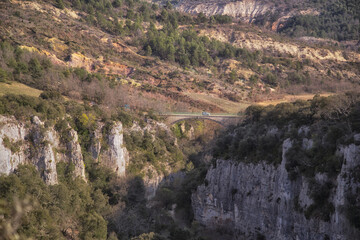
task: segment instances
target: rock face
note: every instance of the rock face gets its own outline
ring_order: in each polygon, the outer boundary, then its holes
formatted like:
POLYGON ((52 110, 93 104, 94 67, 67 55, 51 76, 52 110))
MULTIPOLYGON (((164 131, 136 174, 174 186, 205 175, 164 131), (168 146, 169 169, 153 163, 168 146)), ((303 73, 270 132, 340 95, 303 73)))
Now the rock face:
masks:
POLYGON ((125 176, 126 166, 129 162, 129 154, 125 146, 123 138, 123 127, 121 122, 115 122, 107 135, 103 136, 102 129, 104 128, 104 124, 98 122, 98 127, 92 134, 92 143, 89 150, 91 153, 93 158, 104 166, 114 170, 118 176, 125 176))
POLYGON ((14 171, 17 165, 23 162, 25 162, 26 156, 23 150, 27 148, 22 144, 22 142, 27 134, 27 131, 24 124, 18 122, 11 118, 0 116, 0 173, 8 174, 13 171, 14 171), (6 143, 8 141, 21 144, 21 146, 19 146, 19 150, 15 152, 12 151, 6 143))
POLYGON ((261 1, 255 0, 245 0, 241 1, 208 1, 204 2, 200 1, 181 1, 177 6, 177 10, 193 14, 203 13, 207 16, 218 15, 226 15, 246 21, 251 22, 257 17, 266 13, 272 10, 272 6, 261 1))
MULTIPOLYGON (((58 183, 56 165, 60 160, 74 164, 74 173, 75 177, 79 177, 86 181, 84 161, 79 141, 77 132, 69 126, 68 137, 65 139, 70 139, 65 143, 61 142, 59 134, 52 128, 45 127, 38 117, 33 117, 31 123, 26 124, 11 117, 0 116, 0 174, 8 174, 14 171, 19 164, 32 164, 36 166, 46 183, 51 185, 58 183)), ((94 139, 94 143, 90 150, 95 160, 100 158, 102 164, 114 170, 120 176, 125 176, 125 166, 129 160, 129 156, 127 150, 124 146, 122 130, 123 130, 121 122, 116 122, 107 136, 104 137, 107 139, 106 145, 108 146, 107 150, 100 151, 104 148, 101 143, 101 128, 93 133, 94 139)))
POLYGON ((57 184, 57 178, 56 165, 57 153, 53 150, 59 146, 56 133, 53 129, 45 129, 43 124, 36 116, 32 120, 31 128, 26 128, 24 123, 17 121, 13 118, 0 116, 0 174, 8 174, 14 171, 19 164, 30 163, 34 164, 38 169, 47 184, 57 184))
POLYGON ((155 168, 151 165, 150 166, 146 166, 143 171, 144 172, 151 173, 151 175, 147 174, 143 177, 144 184, 145 188, 145 197, 148 201, 149 200, 153 199, 156 195, 156 193, 162 182, 167 177, 162 174, 157 172, 155 168))
POLYGON ((74 172, 75 176, 80 177, 85 180, 86 180, 85 171, 85 167, 81 150, 81 147, 78 141, 78 136, 76 131, 72 129, 71 129, 69 133, 71 139, 73 139, 66 144, 67 156, 69 160, 73 163, 75 167, 74 172))
MULTIPOLYGON (((301 177, 294 181, 290 181, 285 165, 287 160, 285 154, 293 143, 287 138, 282 145, 283 150, 282 161, 280 165, 276 167, 262 162, 255 164, 221 160, 217 160, 216 166, 211 167, 207 174, 204 185, 199 186, 197 190, 192 196, 192 203, 195 220, 209 227, 226 227, 237 231, 236 239, 255 239, 260 236, 266 236, 266 239, 311 239, 315 240, 320 239, 359 239, 360 232, 351 225, 345 216, 346 195, 359 187, 359 183, 354 182, 351 177, 350 171, 360 165, 360 147, 354 144, 341 147, 338 152, 344 159, 340 173, 336 179, 335 186, 330 195, 329 200, 334 205, 334 211, 330 216, 330 221, 323 221, 316 217, 306 218, 304 213, 300 210, 310 206, 313 202, 309 194, 309 182, 305 177, 301 177)), ((324 175, 318 174, 314 178, 323 179, 324 175)), ((307 148, 309 143, 304 141, 307 148)))
POLYGON ((42 123, 38 117, 33 117, 32 121, 33 125, 29 132, 28 137, 30 140, 29 144, 31 147, 31 154, 29 157, 32 163, 37 167, 45 182, 50 185, 58 183, 57 177, 56 164, 56 153, 54 150, 60 145, 57 139, 56 132, 52 129, 45 129, 43 121, 42 123))
POLYGON ((125 176, 125 170, 126 165, 129 161, 129 155, 127 150, 124 145, 123 134, 123 127, 121 123, 120 122, 116 122, 112 128, 108 136, 107 137, 108 150, 106 150, 102 156, 102 164, 110 168, 115 170, 116 174, 119 176, 125 176))

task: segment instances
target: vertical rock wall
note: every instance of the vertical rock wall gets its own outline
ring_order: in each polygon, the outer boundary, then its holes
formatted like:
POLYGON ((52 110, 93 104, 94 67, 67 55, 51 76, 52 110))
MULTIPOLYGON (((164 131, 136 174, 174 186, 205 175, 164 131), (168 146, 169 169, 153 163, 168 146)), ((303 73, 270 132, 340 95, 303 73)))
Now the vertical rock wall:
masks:
MULTIPOLYGON (((26 124, 11 117, 0 116, 0 174, 9 174, 15 170, 19 164, 34 164, 37 168, 47 184, 54 184, 58 183, 56 165, 60 161, 70 162, 75 165, 74 175, 81 178, 86 181, 84 161, 79 141, 77 132, 72 129, 68 132, 70 140, 66 143, 61 143, 59 134, 52 128, 45 127, 43 122, 37 117, 33 117, 31 123, 26 124)), ((107 149, 102 152, 101 139, 101 128, 92 134, 98 138, 94 138, 94 143, 90 151, 95 159, 100 159, 101 163, 113 170, 120 176, 125 176, 126 165, 129 160, 129 156, 123 142, 122 125, 120 122, 116 122, 108 135, 104 137, 106 140, 107 149)), ((100 123, 100 128, 104 125, 100 123)))
POLYGON ((25 127, 25 124, 17 122, 15 119, 6 117, 0 115, 0 174, 8 174, 14 171, 17 165, 21 163, 24 163, 26 159, 26 155, 23 151, 27 148, 24 144, 23 141, 27 135, 27 131, 25 127), (19 144, 19 151, 14 152, 5 144, 6 140, 10 140, 8 141, 19 144))
MULTIPOLYGON (((305 214, 298 208, 307 209, 313 202, 309 195, 309 181, 303 176, 294 181, 290 181, 285 167, 286 161, 285 153, 293 144, 288 138, 283 143, 283 154, 281 164, 277 167, 262 162, 258 164, 252 164, 230 161, 218 160, 215 165, 208 172, 204 184, 198 187, 197 191, 192 196, 192 203, 195 220, 211 228, 224 227, 236 231, 238 239, 255 239, 261 235, 269 239, 287 240, 292 239, 311 239, 315 240, 322 239, 340 240, 349 239, 359 239, 360 232, 353 227, 346 218, 345 212, 346 194, 360 184, 351 181, 350 172, 355 167, 360 165, 360 147, 353 144, 341 148, 338 154, 343 154, 344 160, 341 171, 337 178, 334 188, 329 199, 335 208, 328 222, 321 220, 317 216, 306 219, 305 214)), ((318 173, 315 177, 320 180, 326 177, 318 173)))
POLYGON ((89 149, 91 153, 93 158, 97 161, 99 161, 102 165, 114 170, 118 176, 125 176, 126 170, 126 166, 129 161, 129 155, 124 143, 123 136, 123 127, 121 122, 115 122, 108 133, 104 137, 101 130, 104 127, 103 124, 99 124, 99 127, 93 132, 92 137, 92 144, 89 149), (101 141, 104 141, 106 146, 102 146, 101 141))

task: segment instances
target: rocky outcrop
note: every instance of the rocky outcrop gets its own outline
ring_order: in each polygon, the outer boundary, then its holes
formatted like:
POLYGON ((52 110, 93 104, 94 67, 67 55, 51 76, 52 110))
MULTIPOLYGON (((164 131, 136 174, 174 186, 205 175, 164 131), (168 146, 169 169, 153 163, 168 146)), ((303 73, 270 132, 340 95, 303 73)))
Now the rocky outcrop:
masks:
POLYGON ((44 127, 44 123, 40 121, 40 119, 36 116, 32 118, 33 127, 30 130, 28 137, 31 150, 30 161, 37 167, 45 182, 50 185, 58 183, 57 177, 56 164, 56 152, 54 151, 59 145, 58 138, 56 132, 52 129, 48 129, 44 127))
POLYGON ((226 15, 246 21, 251 23, 255 18, 268 12, 272 11, 272 6, 269 4, 263 2, 265 1, 251 0, 245 0, 241 1, 208 1, 204 2, 200 1, 181 1, 177 6, 177 10, 193 14, 203 13, 207 16, 218 15, 226 15))
POLYGON ((0 116, 0 174, 8 174, 14 171, 19 164, 34 164, 41 174, 47 184, 57 184, 57 179, 56 164, 57 154, 55 150, 59 144, 56 133, 53 129, 46 129, 38 117, 33 117, 31 127, 27 127, 24 123, 18 121, 11 117, 0 116))
MULTIPOLYGON (((286 167, 286 153, 292 146, 292 142, 289 138, 282 143, 282 161, 280 165, 276 166, 261 162, 257 164, 221 160, 217 160, 215 165, 209 169, 204 184, 198 187, 197 191, 192 196, 192 203, 195 220, 209 227, 225 227, 236 231, 236 239, 255 239, 260 236, 266 236, 266 239, 277 239, 281 240, 294 239, 358 239, 360 232, 351 225, 346 217, 345 211, 347 202, 346 197, 349 192, 354 192, 360 185, 351 179, 351 170, 360 165, 360 147, 354 144, 338 148, 338 153, 344 160, 339 174, 330 193, 329 202, 334 206, 334 210, 330 217, 329 221, 322 220, 318 217, 305 218, 304 210, 313 204, 309 191, 309 180, 302 176, 294 180, 290 180, 286 167)), ((318 182, 326 181, 326 175, 318 173, 315 177, 318 182)), ((311 140, 303 141, 305 149, 311 147, 311 140)))
POLYGON ((101 123, 97 123, 97 127, 92 133, 91 131, 91 136, 92 142, 89 150, 92 156, 95 161, 99 161, 99 159, 101 151, 102 146, 101 142, 102 136, 102 131, 101 131, 104 126, 105 125, 101 123))
POLYGON ((144 173, 148 173, 144 175, 143 180, 145 188, 145 192, 144 194, 146 199, 149 200, 153 199, 155 197, 156 193, 162 182, 166 177, 161 173, 158 173, 155 168, 152 165, 146 166, 143 170, 144 173))
POLYGON ((105 127, 103 123, 98 123, 98 127, 92 134, 92 143, 89 150, 93 158, 104 166, 114 170, 118 176, 125 176, 126 170, 126 166, 129 162, 129 154, 125 146, 123 135, 123 127, 121 122, 114 122, 109 131, 105 136, 102 132, 103 128, 105 127))
MULTIPOLYGON (((74 166, 74 176, 79 177, 86 181, 85 168, 82 151, 80 146, 77 132, 68 125, 68 130, 61 134, 69 134, 66 136, 67 142, 61 142, 59 134, 53 128, 45 127, 45 125, 38 117, 34 116, 31 122, 26 124, 11 117, 0 116, 0 174, 8 174, 14 171, 19 164, 34 164, 41 174, 47 184, 55 184, 58 182, 57 177, 56 164, 61 161, 72 163, 74 166)), ((125 176, 126 166, 129 160, 129 155, 127 150, 124 145, 123 136, 123 128, 121 122, 115 122, 106 136, 102 136, 102 129, 105 124, 99 123, 99 128, 92 133, 93 143, 89 150, 95 160, 101 162, 104 166, 108 167, 116 172, 118 176, 125 176)))
POLYGON ((108 150, 104 152, 102 159, 102 163, 106 166, 110 168, 115 170, 116 174, 119 176, 125 176, 125 167, 129 160, 129 156, 127 150, 124 145, 123 134, 123 127, 121 123, 120 122, 116 122, 112 128, 110 132, 107 137, 108 150))
POLYGON ((86 181, 85 171, 85 167, 81 150, 81 147, 78 140, 78 136, 76 131, 72 129, 71 129, 69 133, 71 141, 70 141, 66 144, 67 156, 69 160, 69 161, 73 163, 75 167, 74 169, 74 173, 76 177, 80 177, 86 181))
POLYGON ((77 132, 71 129, 68 133, 71 140, 65 144, 61 143, 59 134, 52 127, 46 127, 44 123, 36 115, 32 118, 31 123, 26 123, 19 121, 12 117, 0 116, 0 174, 8 174, 14 171, 19 164, 33 164, 38 170, 46 183, 50 185, 58 183, 56 164, 61 161, 70 162, 74 164, 74 175, 86 180, 84 163, 80 145, 79 145, 77 132))
POLYGON ((8 174, 16 169, 17 165, 26 161, 26 155, 24 150, 28 148, 22 142, 27 134, 27 129, 25 128, 25 124, 17 122, 15 119, 6 117, 0 115, 0 174, 8 174), (10 144, 16 144, 18 145, 17 149, 11 149, 10 144))

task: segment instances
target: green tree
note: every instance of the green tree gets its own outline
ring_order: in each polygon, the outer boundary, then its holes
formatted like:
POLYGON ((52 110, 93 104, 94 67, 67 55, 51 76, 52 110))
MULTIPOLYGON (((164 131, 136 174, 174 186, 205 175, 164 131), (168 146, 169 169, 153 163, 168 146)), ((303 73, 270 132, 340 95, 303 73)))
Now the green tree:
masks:
POLYGON ((29 71, 31 72, 31 76, 34 78, 39 78, 43 75, 42 74, 43 69, 38 59, 36 58, 32 58, 29 62, 28 67, 29 65, 29 71))
POLYGON ((64 9, 65 8, 64 5, 63 0, 56 0, 55 8, 56 7, 60 9, 64 9))
POLYGON ((0 82, 6 82, 8 80, 8 76, 6 71, 0 67, 0 82))
POLYGON ((152 54, 152 50, 150 45, 147 45, 146 50, 146 56, 151 56, 152 54))
POLYGON ((237 79, 237 74, 235 70, 234 69, 230 72, 229 77, 229 82, 233 84, 237 79))
POLYGON ((112 4, 114 8, 118 8, 121 7, 122 3, 122 1, 120 0, 115 0, 112 4))

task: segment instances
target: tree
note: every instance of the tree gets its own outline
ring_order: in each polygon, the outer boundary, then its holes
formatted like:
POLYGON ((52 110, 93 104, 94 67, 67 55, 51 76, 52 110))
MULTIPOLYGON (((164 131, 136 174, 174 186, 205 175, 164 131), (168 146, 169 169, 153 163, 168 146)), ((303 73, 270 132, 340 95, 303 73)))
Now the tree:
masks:
POLYGON ((115 0, 112 4, 114 8, 118 8, 121 7, 122 3, 122 1, 120 0, 115 0))
POLYGON ((268 73, 268 75, 267 73, 264 79, 264 82, 268 83, 268 84, 273 86, 277 86, 278 82, 277 81, 277 77, 273 74, 272 73, 268 73))
POLYGON ((64 5, 63 0, 56 0, 55 8, 56 7, 60 9, 64 9, 64 5))
POLYGON ((204 12, 203 14, 202 12, 198 14, 197 18, 197 22, 199 23, 203 23, 207 22, 208 19, 207 18, 204 14, 204 12))
POLYGON ((9 79, 8 78, 7 72, 0 67, 0 82, 5 82, 9 79))
POLYGON ((171 10, 173 7, 170 1, 167 1, 165 5, 165 8, 171 10))
POLYGON ((237 74, 235 70, 234 69, 230 72, 229 77, 229 82, 233 84, 233 82, 234 84, 237 78, 237 74))
POLYGON ((31 76, 34 78, 40 78, 42 75, 42 71, 43 69, 38 59, 36 58, 32 58, 29 62, 29 69, 31 73, 31 76))
POLYGON ((152 50, 150 45, 147 45, 146 50, 146 56, 151 56, 152 54, 152 50))
POLYGON ((167 10, 164 9, 162 10, 160 16, 161 14, 161 19, 163 22, 167 22, 168 20, 169 15, 167 10))
POLYGON ((175 50, 176 52, 174 45, 170 43, 167 46, 167 59, 170 61, 175 61, 175 50))

